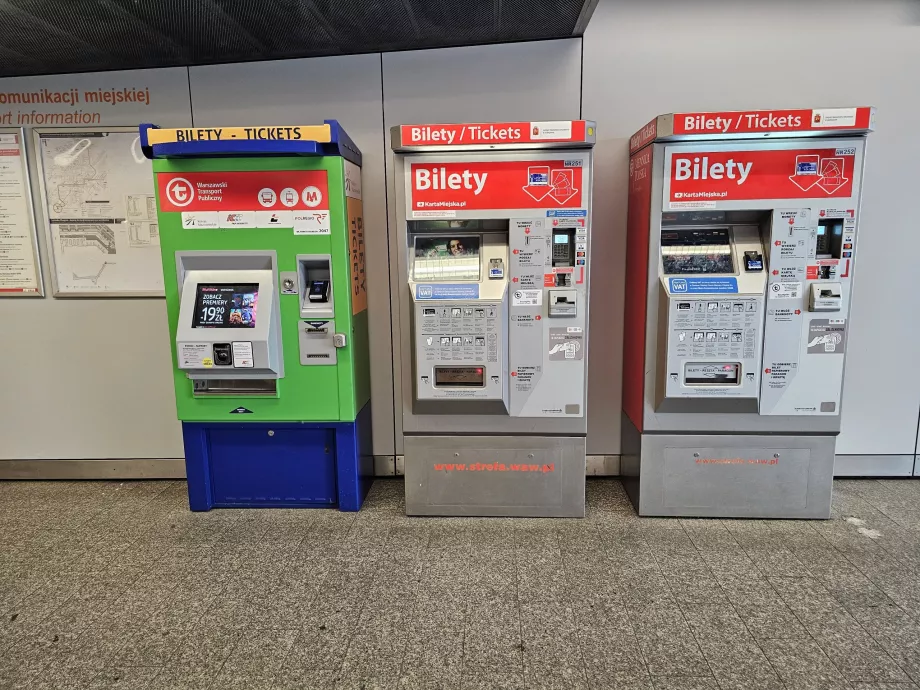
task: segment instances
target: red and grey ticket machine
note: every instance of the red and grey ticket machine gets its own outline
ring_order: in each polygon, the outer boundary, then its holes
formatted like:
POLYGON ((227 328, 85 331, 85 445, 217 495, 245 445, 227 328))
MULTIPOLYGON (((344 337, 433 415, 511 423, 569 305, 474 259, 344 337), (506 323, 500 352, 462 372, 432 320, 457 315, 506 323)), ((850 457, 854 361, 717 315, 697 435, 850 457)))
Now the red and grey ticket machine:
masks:
POLYGON ((405 125, 392 129, 394 156, 391 211, 393 275, 398 297, 392 324, 403 403, 395 411, 403 432, 407 511, 410 515, 583 517, 584 513, 588 310, 590 280, 593 121, 532 122, 405 125))
POLYGON ((623 399, 623 474, 629 495, 640 515, 726 517, 825 518, 830 514, 832 482, 849 328, 849 314, 856 264, 862 178, 867 135, 872 129, 874 109, 866 107, 672 114, 656 117, 630 139, 623 399))

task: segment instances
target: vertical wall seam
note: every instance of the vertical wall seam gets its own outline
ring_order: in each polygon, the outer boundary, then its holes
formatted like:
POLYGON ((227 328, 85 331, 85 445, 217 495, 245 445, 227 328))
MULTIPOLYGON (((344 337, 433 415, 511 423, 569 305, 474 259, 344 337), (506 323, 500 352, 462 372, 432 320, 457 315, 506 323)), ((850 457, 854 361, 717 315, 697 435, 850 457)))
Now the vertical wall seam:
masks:
POLYGON ((187 75, 187 83, 188 87, 189 103, 191 122, 191 127, 195 127, 195 120, 193 103, 192 90, 190 78, 190 66, 186 67, 187 75))
POLYGON ((396 379, 395 364, 396 353, 393 328, 394 304, 392 299, 392 259, 390 241, 389 189, 389 161, 387 151, 388 143, 385 110, 384 75, 383 52, 379 53, 380 75, 381 119, 383 141, 385 223, 386 231, 387 269, 387 279, 389 310, 389 334, 391 349, 391 372, 392 392, 391 397, 393 413, 392 424, 392 437, 394 453, 394 475, 396 466, 395 459, 397 452, 397 438, 398 434, 396 409, 396 397, 397 387, 402 383, 396 379))

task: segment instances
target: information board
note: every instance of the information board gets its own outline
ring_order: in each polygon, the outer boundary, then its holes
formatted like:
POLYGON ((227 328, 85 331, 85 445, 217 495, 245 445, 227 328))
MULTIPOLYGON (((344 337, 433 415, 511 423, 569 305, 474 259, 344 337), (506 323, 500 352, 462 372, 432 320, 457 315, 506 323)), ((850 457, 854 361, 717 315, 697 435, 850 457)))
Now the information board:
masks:
POLYGON ((37 129, 34 134, 37 153, 43 214, 51 257, 55 296, 163 296, 163 285, 155 191, 151 162, 142 155, 138 131, 133 128, 37 129))
POLYGON ((0 129, 0 297, 11 296, 40 296, 44 295, 38 256, 36 229, 31 201, 26 153, 22 129, 0 129))

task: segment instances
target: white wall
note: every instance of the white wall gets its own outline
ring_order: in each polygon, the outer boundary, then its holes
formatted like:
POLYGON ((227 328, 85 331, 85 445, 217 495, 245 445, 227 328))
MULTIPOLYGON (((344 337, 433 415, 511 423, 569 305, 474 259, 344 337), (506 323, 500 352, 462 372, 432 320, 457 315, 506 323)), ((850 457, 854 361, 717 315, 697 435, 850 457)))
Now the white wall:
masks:
MULTIPOLYGON (((180 426, 176 419, 165 303, 162 299, 52 299, 48 248, 44 228, 39 225, 39 248, 47 298, 0 298, 0 356, 2 360, 2 384, 0 388, 0 459, 78 459, 183 458, 180 426)), ((135 126, 141 121, 152 121, 168 126, 188 126, 191 122, 186 69, 177 68, 0 80, 0 92, 43 89, 58 90, 148 86, 151 94, 150 104, 89 107, 100 112, 102 125, 135 126)), ((59 112, 68 108, 38 107, 45 112, 59 112)), ((36 208, 38 187, 33 174, 36 208)))
MULTIPOLYGON (((402 452, 399 436, 400 387, 395 389, 389 315, 391 291, 386 223, 386 167, 391 160, 388 128, 399 123, 586 118, 598 121, 591 328, 588 453, 619 454, 622 317, 626 203, 627 137, 656 114, 680 110, 868 104, 878 106, 878 131, 870 136, 840 453, 912 457, 919 437, 920 371, 910 364, 920 359, 920 329, 912 296, 915 268, 904 257, 920 255, 920 234, 912 227, 915 171, 920 149, 914 115, 920 111, 920 28, 901 24, 912 17, 910 0, 879 0, 873 3, 800 2, 742 3, 724 1, 636 3, 601 0, 584 39, 192 68, 0 80, 0 91, 150 85, 151 105, 102 109, 104 125, 134 125, 141 121, 177 126, 198 125, 340 120, 363 151, 369 257, 374 452, 383 455, 402 452), (909 364, 892 370, 894 356, 909 364)), ((154 299, 52 299, 0 299, 0 351, 5 365, 0 397, 0 459, 182 457, 181 434, 175 415, 163 300, 154 299)), ((40 232, 42 267, 50 291, 45 233, 40 232)))
MULTIPOLYGON (((920 144, 916 116, 920 111, 920 28, 903 24, 912 16, 910 0, 879 0, 870 3, 808 2, 670 2, 642 3, 601 0, 584 37, 583 116, 598 120, 597 185, 608 192, 596 194, 595 238, 604 238, 597 228, 609 227, 613 233, 608 248, 612 271, 606 282, 594 272, 593 294, 607 282, 612 294, 612 322, 592 331, 592 353, 598 353, 597 340, 610 343, 608 362, 591 361, 593 383, 600 375, 615 396, 620 388, 626 204, 627 138, 655 115, 677 111, 866 105, 878 106, 877 131, 870 136, 858 245, 858 262, 838 454, 912 456, 917 440, 917 421, 920 408, 920 314, 916 306, 916 268, 909 258, 920 255, 920 240, 914 212, 920 144)), ((608 431, 602 444, 606 452, 618 452, 619 433, 608 431)), ((597 448, 599 428, 589 426, 591 445, 597 448)))

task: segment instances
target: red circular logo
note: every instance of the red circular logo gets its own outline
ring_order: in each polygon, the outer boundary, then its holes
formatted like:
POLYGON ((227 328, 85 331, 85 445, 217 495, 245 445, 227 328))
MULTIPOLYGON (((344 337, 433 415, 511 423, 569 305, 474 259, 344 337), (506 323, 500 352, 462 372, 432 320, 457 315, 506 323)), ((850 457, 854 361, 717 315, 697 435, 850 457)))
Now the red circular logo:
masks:
POLYGON ((181 207, 186 206, 192 202, 194 198, 194 189, 191 183, 187 180, 183 178, 174 178, 167 183, 166 188, 166 194, 167 198, 173 205, 181 207))

